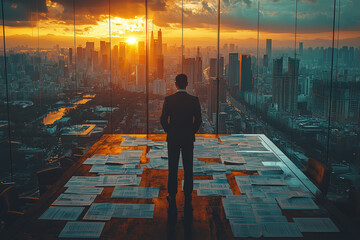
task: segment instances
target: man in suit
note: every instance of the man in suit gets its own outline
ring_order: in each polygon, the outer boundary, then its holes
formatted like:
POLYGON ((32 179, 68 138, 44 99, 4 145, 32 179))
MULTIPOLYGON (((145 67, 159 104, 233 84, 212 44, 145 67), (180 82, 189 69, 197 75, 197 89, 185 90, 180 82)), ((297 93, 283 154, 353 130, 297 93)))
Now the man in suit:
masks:
POLYGON ((187 93, 186 88, 188 84, 187 77, 185 74, 178 74, 176 78, 175 84, 178 89, 176 93, 166 97, 163 105, 162 114, 160 119, 162 127, 167 134, 168 152, 168 167, 169 171, 168 180, 168 194, 167 199, 170 205, 176 205, 175 199, 177 192, 177 176, 180 150, 182 155, 184 172, 184 183, 185 205, 191 205, 191 194, 193 190, 193 150, 195 138, 195 134, 199 129, 202 122, 200 103, 198 98, 187 93))

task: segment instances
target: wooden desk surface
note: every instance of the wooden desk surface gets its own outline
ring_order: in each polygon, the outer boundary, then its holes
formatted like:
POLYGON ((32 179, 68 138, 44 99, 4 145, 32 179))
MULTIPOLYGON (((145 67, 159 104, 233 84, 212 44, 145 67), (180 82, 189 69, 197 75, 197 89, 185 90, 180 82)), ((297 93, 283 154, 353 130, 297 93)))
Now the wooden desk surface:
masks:
MULTIPOLYGON (((197 196, 194 190, 193 195, 193 212, 184 212, 184 195, 180 188, 183 177, 183 170, 179 168, 179 173, 177 201, 177 221, 168 223, 168 204, 166 200, 168 171, 144 168, 140 186, 145 187, 160 187, 159 199, 138 199, 110 198, 114 187, 104 187, 104 192, 95 199, 96 203, 104 202, 123 203, 155 203, 154 219, 113 218, 106 223, 100 239, 223 239, 233 239, 233 235, 228 221, 225 216, 220 197, 207 197, 197 196)), ((57 239, 67 221, 37 220, 49 207, 58 196, 65 191, 64 185, 73 176, 96 176, 89 173, 91 166, 82 164, 87 158, 95 154, 119 154, 123 149, 140 150, 145 150, 141 159, 141 163, 147 163, 146 153, 151 147, 120 147, 122 136, 146 137, 146 135, 137 134, 131 135, 112 135, 105 135, 86 152, 83 157, 68 170, 57 183, 14 224, 2 233, 1 239, 57 239)), ((282 211, 291 222, 293 217, 328 217, 328 212, 320 206, 320 210, 312 211, 282 211)), ((344 239, 344 233, 303 233, 305 239, 344 239)), ((234 175, 241 175, 246 176, 257 172, 239 171, 227 175, 230 186, 235 195, 240 194, 234 175)), ((153 134, 148 137, 154 141, 165 141, 165 134, 153 134)), ((194 179, 212 179, 212 176, 194 176, 194 179)), ((206 138, 215 138, 214 134, 200 134, 206 138)), ((79 218, 80 220, 84 216, 88 208, 88 206, 79 218)), ((219 159, 208 159, 208 161, 219 161, 219 159)))

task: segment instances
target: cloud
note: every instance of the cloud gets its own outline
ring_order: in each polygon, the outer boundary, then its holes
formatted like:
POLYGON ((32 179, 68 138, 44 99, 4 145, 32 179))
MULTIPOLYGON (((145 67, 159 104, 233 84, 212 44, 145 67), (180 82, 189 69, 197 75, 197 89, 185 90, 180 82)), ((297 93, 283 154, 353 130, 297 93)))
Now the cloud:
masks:
POLYGON ((47 13, 47 9, 45 0, 38 0, 37 2, 34 0, 4 0, 4 11, 5 25, 9 26, 20 27, 24 27, 22 26, 28 27, 32 26, 36 24, 35 20, 36 20, 38 16, 41 17, 40 14, 47 13))
MULTIPOLYGON (((42 19, 48 19, 66 25, 74 25, 74 15, 73 0, 51 0, 51 5, 46 7, 46 0, 5 0, 5 11, 6 25, 17 26, 30 26, 35 23, 31 21, 31 12, 39 12, 42 19)), ((133 19, 145 15, 144 0, 110 0, 110 9, 108 0, 75 0, 75 19, 76 25, 95 25, 108 18, 109 13, 114 17, 133 19)), ((306 33, 327 32, 332 31, 333 9, 333 2, 326 0, 298 0, 298 33, 306 33)), ((294 31, 295 0, 260 0, 260 30, 266 32, 289 33, 294 31)), ((258 0, 221 0, 221 29, 229 31, 244 30, 257 30, 258 0)), ((189 28, 195 28, 216 29, 217 20, 217 0, 185 0, 184 5, 184 27, 189 28)), ((148 0, 149 17, 156 26, 176 28, 181 25, 181 0, 148 0)), ((341 0, 341 20, 340 25, 342 31, 360 31, 360 19, 357 12, 360 7, 360 0, 341 0)))

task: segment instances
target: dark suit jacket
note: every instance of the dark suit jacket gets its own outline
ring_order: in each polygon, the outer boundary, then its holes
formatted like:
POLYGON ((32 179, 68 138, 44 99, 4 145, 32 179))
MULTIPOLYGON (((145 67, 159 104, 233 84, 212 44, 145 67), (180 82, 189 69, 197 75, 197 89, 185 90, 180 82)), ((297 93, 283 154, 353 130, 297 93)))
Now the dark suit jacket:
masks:
POLYGON ((176 143, 193 142, 195 141, 195 134, 199 129, 202 122, 200 105, 198 97, 193 96, 185 92, 178 92, 166 97, 164 103, 160 120, 163 128, 167 134, 167 141, 176 143))

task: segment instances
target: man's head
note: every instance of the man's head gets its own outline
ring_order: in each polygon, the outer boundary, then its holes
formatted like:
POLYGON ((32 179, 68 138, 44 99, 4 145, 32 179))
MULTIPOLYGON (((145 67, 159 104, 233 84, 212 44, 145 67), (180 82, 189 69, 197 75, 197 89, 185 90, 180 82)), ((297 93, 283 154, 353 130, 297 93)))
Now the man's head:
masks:
POLYGON ((180 89, 186 89, 187 85, 188 85, 187 76, 184 74, 180 74, 176 76, 176 80, 175 83, 177 88, 180 89))

